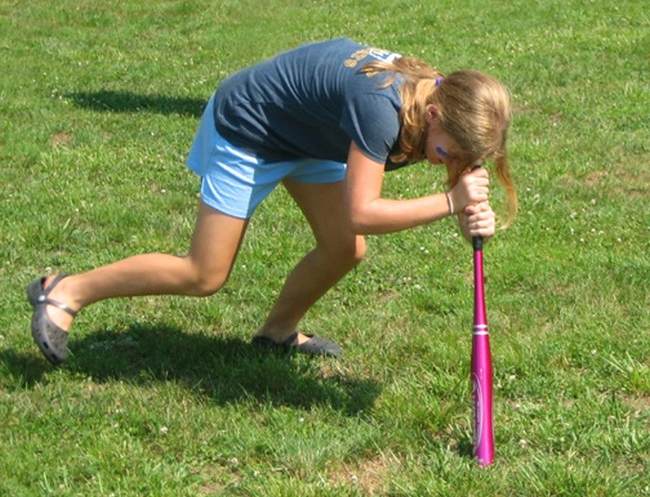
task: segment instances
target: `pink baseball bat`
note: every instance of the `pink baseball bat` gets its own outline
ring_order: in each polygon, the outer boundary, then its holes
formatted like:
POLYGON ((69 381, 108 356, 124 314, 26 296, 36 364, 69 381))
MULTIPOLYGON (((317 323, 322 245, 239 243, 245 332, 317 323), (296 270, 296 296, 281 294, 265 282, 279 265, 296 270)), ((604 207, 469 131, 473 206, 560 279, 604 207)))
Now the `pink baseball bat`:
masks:
POLYGON ((474 319, 472 345, 471 374, 473 390, 474 412, 474 454, 480 466, 487 466, 492 464, 494 460, 493 414, 492 410, 493 396, 493 373, 486 311, 483 269, 483 237, 473 237, 474 285, 474 319))

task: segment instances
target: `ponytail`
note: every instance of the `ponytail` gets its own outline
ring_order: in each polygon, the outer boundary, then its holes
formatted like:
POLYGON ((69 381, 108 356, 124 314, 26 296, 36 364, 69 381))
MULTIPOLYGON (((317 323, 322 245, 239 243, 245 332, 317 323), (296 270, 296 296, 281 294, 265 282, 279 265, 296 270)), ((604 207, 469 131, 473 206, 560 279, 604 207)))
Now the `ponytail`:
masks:
POLYGON ((506 229, 511 225, 515 218, 518 210, 518 202, 517 193, 510 172, 505 146, 495 158, 496 170, 497 177, 500 183, 506 191, 507 213, 506 221, 501 227, 501 229, 506 229))

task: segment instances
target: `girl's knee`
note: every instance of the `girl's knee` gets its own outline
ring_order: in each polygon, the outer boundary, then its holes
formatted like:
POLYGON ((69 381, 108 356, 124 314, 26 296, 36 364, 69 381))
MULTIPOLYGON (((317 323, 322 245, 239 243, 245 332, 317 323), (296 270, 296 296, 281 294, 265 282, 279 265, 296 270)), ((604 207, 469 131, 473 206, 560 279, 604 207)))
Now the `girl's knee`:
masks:
POLYGON ((196 296, 205 297, 210 296, 214 294, 220 290, 225 284, 227 277, 200 276, 194 283, 192 293, 192 295, 196 296))
POLYGON ((188 295, 204 297, 213 295, 221 289, 225 284, 229 276, 229 271, 221 269, 207 268, 203 268, 195 264, 191 264, 191 276, 189 284, 188 295))
POLYGON ((326 251, 331 258, 344 265, 355 266, 361 262, 364 258, 366 253, 366 243, 364 237, 360 235, 355 235, 333 246, 326 248, 326 251))

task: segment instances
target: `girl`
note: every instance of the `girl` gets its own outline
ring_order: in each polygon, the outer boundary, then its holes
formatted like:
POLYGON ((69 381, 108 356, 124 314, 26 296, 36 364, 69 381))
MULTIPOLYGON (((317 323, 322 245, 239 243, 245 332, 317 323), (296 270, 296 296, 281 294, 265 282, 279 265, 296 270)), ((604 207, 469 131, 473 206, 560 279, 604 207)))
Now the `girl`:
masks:
POLYGON ((510 104, 507 90, 493 78, 474 71, 458 71, 446 77, 417 59, 358 44, 346 38, 303 46, 241 71, 223 82, 207 104, 188 157, 188 167, 201 177, 199 213, 188 256, 179 257, 157 253, 138 255, 75 276, 62 274, 35 279, 28 287, 28 297, 33 307, 32 336, 45 356, 55 365, 66 358, 68 331, 77 312, 89 304, 112 297, 161 294, 208 296, 219 290, 228 279, 253 210, 281 181, 303 212, 314 233, 316 245, 290 273, 271 311, 253 339, 253 343, 315 354, 341 355, 338 345, 326 339, 298 332, 298 323, 312 305, 363 258, 366 247, 363 235, 395 232, 457 214, 464 237, 492 237, 496 220, 488 201, 488 172, 478 164, 494 159, 496 171, 508 194, 510 220, 516 211, 516 197, 506 158, 506 135, 510 120, 510 104), (384 172, 424 160, 447 167, 450 191, 407 200, 391 200, 380 197, 384 172))

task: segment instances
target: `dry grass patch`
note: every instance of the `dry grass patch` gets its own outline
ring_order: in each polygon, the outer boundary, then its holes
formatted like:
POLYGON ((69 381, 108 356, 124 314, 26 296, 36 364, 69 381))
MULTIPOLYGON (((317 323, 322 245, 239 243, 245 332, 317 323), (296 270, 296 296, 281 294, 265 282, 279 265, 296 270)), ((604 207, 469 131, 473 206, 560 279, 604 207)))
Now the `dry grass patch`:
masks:
POLYGON ((650 397, 646 396, 642 396, 638 397, 634 396, 624 396, 622 400, 624 404, 628 407, 633 410, 635 416, 639 416, 644 413, 646 414, 650 413, 650 397))
POLYGON ((241 482, 242 477, 238 472, 236 467, 239 463, 235 460, 229 460, 228 465, 220 464, 208 464, 195 471, 201 477, 201 482, 198 487, 197 492, 198 496, 213 496, 222 495, 223 491, 229 486, 236 485, 241 482))
POLYGON ((373 457, 341 464, 331 468, 328 472, 328 477, 329 481, 336 485, 358 487, 363 494, 369 496, 382 495, 387 492, 390 479, 390 475, 395 473, 403 465, 398 457, 391 453, 381 453, 373 457))
POLYGON ((608 176, 608 171, 593 171, 586 176, 584 181, 586 185, 590 187, 594 187, 599 186, 603 179, 608 176))
POLYGON ((58 132, 53 135, 50 139, 51 144, 53 147, 66 146, 70 145, 72 141, 72 135, 68 133, 64 132, 58 132))

